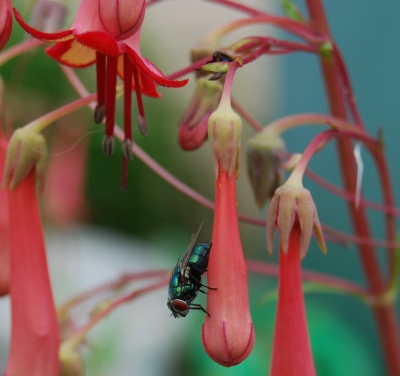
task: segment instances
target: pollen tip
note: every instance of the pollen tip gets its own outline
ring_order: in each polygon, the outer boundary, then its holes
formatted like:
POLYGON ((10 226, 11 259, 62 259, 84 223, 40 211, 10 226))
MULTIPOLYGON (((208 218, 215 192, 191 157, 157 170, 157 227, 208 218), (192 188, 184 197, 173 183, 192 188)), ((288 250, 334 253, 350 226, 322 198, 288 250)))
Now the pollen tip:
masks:
POLYGON ((106 110, 105 105, 101 105, 97 104, 95 109, 94 112, 94 120, 96 124, 98 124, 102 123, 105 117, 106 110))
POLYGON ((123 140, 122 144, 122 148, 123 154, 126 159, 131 160, 133 159, 132 146, 132 141, 129 139, 127 138, 123 140))
POLYGON ((103 138, 103 142, 102 146, 103 152, 106 156, 110 156, 113 154, 114 150, 114 138, 111 136, 106 136, 103 138))
POLYGON ((138 125, 139 129, 143 136, 148 137, 147 124, 145 119, 142 115, 138 115, 138 125))

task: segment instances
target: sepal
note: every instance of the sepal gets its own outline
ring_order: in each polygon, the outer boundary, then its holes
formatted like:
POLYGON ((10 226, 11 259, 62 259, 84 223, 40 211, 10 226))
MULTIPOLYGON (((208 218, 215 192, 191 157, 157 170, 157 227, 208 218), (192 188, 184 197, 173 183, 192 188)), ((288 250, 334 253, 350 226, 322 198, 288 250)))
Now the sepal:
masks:
POLYGON ((274 230, 276 224, 279 231, 279 241, 283 252, 287 253, 289 245, 289 239, 296 219, 299 220, 301 230, 300 251, 300 256, 303 259, 307 253, 313 230, 320 248, 323 253, 327 253, 326 245, 324 240, 322 231, 315 204, 309 191, 300 184, 293 184, 288 181, 282 186, 277 189, 272 199, 268 211, 266 232, 268 253, 272 254, 273 250, 274 230))
POLYGON ((4 186, 8 184, 11 190, 15 189, 18 184, 26 177, 34 167, 36 171, 36 177, 39 181, 39 182, 43 180, 45 172, 47 156, 47 148, 44 136, 29 128, 20 128, 15 131, 10 139, 7 151, 5 172, 2 185, 4 186))
POLYGON ((208 122, 208 135, 213 152, 214 160, 214 167, 216 179, 220 170, 227 172, 230 176, 235 171, 237 178, 239 175, 239 166, 238 159, 240 155, 240 143, 242 128, 242 119, 232 109, 230 105, 221 102, 221 103, 217 110, 210 115, 208 122))

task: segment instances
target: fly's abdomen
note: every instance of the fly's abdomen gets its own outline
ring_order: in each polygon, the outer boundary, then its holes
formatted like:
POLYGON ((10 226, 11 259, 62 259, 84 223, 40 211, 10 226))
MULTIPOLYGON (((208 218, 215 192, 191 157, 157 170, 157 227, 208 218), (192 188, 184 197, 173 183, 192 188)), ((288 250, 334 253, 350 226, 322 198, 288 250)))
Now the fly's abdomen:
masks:
POLYGON ((206 243, 198 243, 193 250, 188 263, 188 267, 190 268, 190 272, 194 275, 200 277, 207 269, 210 249, 210 245, 206 243))

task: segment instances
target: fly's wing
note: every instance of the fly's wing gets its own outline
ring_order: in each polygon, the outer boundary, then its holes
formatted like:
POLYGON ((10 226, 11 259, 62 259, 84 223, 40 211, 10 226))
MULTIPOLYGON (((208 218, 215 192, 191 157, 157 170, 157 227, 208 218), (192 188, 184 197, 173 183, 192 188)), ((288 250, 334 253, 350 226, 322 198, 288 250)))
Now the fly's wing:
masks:
POLYGON ((191 256, 193 250, 196 244, 202 228, 202 226, 204 222, 202 222, 199 227, 199 228, 196 233, 197 234, 192 235, 191 240, 187 249, 185 253, 180 261, 181 274, 183 278, 188 278, 187 273, 187 265, 191 256))

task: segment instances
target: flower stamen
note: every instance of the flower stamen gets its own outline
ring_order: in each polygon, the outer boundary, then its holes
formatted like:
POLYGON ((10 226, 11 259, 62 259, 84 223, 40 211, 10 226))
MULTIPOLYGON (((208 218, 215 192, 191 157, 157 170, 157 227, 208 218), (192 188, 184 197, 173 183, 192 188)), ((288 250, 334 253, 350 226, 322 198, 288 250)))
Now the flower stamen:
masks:
POLYGON ((141 89, 140 84, 139 72, 136 66, 132 65, 135 89, 137 101, 139 115, 138 116, 138 125, 139 129, 143 136, 147 137, 148 135, 147 128, 147 124, 145 119, 144 108, 141 89))
POLYGON ((104 120, 105 114, 105 104, 106 82, 106 55, 100 52, 96 52, 96 69, 97 91, 97 105, 95 109, 94 115, 94 119, 97 124, 100 124, 104 120))

